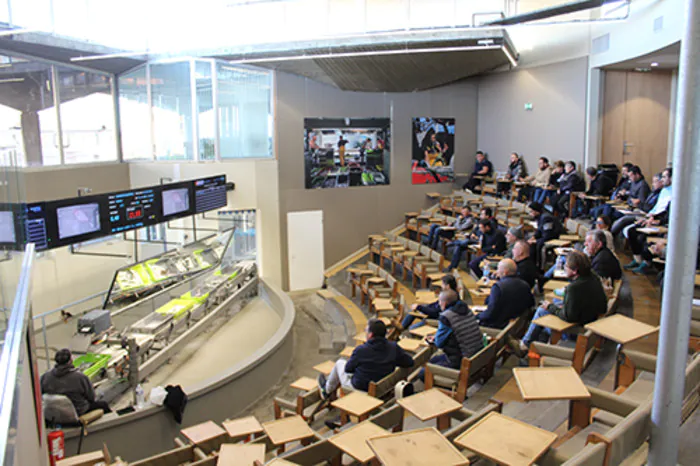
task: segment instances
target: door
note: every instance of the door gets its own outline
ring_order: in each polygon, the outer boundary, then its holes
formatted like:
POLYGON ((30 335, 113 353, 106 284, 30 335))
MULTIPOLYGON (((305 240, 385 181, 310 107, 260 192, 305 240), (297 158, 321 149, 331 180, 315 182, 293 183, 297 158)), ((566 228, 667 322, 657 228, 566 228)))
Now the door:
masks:
POLYGON ((666 166, 668 146, 672 75, 665 71, 654 72, 615 71, 606 70, 604 79, 603 122, 601 163, 614 163, 619 166, 627 162, 640 166, 647 180, 666 166))
POLYGON ((324 278, 324 245, 323 222, 323 211, 288 212, 287 217, 288 261, 290 291, 318 288, 322 286, 324 278))

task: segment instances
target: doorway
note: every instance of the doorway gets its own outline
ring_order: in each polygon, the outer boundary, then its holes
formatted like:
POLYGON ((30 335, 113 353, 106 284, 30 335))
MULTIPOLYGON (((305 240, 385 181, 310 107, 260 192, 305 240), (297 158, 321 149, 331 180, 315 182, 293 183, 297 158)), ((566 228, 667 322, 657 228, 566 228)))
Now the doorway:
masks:
POLYGON ((292 291, 321 288, 324 278, 324 244, 323 221, 323 210, 315 211, 288 212, 287 217, 289 288, 292 291))
POLYGON ((618 166, 628 162, 639 166, 649 183, 653 174, 661 171, 667 164, 667 159, 672 81, 672 73, 664 71, 644 72, 605 70, 604 76, 603 121, 601 162, 614 164, 618 166))

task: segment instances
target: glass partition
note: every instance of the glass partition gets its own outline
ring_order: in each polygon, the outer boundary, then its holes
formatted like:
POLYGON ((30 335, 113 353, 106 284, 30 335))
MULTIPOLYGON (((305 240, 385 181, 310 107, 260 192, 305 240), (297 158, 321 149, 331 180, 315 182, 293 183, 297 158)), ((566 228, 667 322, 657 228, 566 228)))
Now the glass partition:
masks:
POLYGON ((113 161, 117 159, 116 121, 111 75, 91 72, 67 66, 58 67, 42 61, 0 55, 0 166, 32 166, 90 162, 113 161), (56 98, 60 98, 60 106, 56 107, 56 98))
POLYGON ((150 129, 151 125, 149 97, 146 65, 118 76, 119 94, 119 108, 123 159, 127 161, 152 158, 151 135, 150 129))
POLYGON ((156 159, 194 160, 192 97, 190 71, 190 61, 185 62, 150 65, 151 80, 150 80, 152 100, 153 141, 156 159))

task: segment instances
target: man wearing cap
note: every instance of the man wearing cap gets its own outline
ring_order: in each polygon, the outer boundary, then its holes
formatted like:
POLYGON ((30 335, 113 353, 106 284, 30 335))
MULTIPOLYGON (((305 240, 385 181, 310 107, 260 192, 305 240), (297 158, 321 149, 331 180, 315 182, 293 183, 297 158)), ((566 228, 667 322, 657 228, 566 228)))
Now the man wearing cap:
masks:
POLYGON ((86 413, 94 410, 101 409, 106 413, 111 412, 108 403, 101 401, 96 401, 94 389, 88 377, 73 366, 72 355, 69 349, 61 349, 56 354, 54 359, 56 363, 55 367, 42 375, 40 380, 41 390, 43 394, 63 395, 70 399, 74 406, 78 415, 81 416, 86 413))

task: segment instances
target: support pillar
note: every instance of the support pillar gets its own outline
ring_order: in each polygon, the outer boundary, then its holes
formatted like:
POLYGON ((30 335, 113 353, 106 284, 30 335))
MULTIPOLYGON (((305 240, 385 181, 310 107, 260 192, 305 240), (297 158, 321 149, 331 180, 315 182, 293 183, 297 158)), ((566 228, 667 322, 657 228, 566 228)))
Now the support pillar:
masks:
POLYGON ((42 150, 40 126, 38 111, 27 110, 29 111, 21 111, 21 118, 22 138, 24 146, 24 150, 26 158, 26 162, 28 166, 38 165, 42 165, 42 150))
POLYGON ((673 165, 672 201, 662 304, 661 323, 655 379, 649 459, 648 464, 652 466, 677 465, 681 415, 689 334, 700 223, 700 132, 700 1, 686 0, 684 5, 686 25, 681 44, 673 165))

